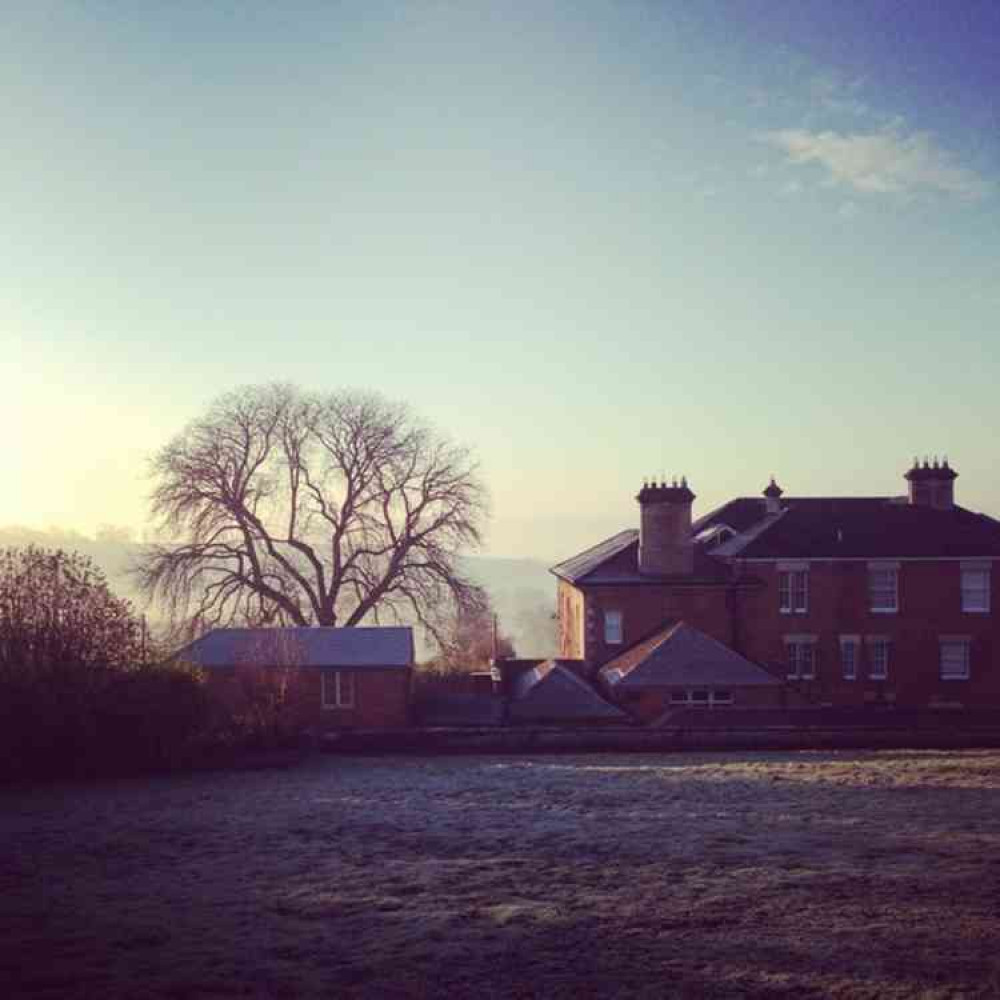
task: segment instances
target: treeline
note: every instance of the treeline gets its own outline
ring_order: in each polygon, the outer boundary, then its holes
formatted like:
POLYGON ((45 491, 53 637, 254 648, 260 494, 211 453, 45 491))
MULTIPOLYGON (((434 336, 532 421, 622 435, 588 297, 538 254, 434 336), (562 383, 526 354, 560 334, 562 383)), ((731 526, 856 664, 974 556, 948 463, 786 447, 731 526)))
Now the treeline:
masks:
POLYGON ((130 604, 111 593, 101 572, 85 556, 30 547, 22 549, 0 549, 0 780, 132 774, 185 766, 196 758, 221 723, 196 672, 158 663, 159 651, 153 648, 130 604))

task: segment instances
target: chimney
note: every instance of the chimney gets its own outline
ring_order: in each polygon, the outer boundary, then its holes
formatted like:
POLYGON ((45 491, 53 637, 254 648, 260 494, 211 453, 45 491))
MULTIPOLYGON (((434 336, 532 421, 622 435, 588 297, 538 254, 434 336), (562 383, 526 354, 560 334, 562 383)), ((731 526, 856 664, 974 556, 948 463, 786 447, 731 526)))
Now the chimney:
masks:
POLYGON ((931 464, 925 456, 922 465, 915 456, 913 465, 905 474, 904 478, 908 481, 909 504, 916 506, 922 506, 937 509, 950 509, 954 507, 954 481, 958 475, 950 467, 946 456, 940 464, 936 456, 931 464))
POLYGON ((765 499, 765 510, 768 515, 779 514, 781 510, 780 499, 783 494, 783 490, 778 486, 772 474, 768 487, 762 492, 765 499))
POLYGON ((665 482, 646 482, 636 498, 640 506, 639 573, 653 575, 690 575, 693 571, 693 545, 691 540, 692 506, 695 497, 683 476, 679 484, 675 478, 669 485, 665 482))

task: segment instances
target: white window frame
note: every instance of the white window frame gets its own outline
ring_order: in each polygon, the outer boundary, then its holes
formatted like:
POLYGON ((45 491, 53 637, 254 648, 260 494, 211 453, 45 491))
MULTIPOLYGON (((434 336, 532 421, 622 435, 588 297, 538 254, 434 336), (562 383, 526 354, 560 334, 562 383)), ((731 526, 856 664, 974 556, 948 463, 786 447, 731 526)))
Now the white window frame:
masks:
POLYGON ((891 661, 891 642, 888 637, 867 637, 868 653, 868 677, 872 680, 887 680, 889 675, 889 669, 891 661), (876 650, 884 650, 884 662, 879 665, 876 650))
POLYGON ((868 586, 869 610, 876 614, 896 614, 899 610, 899 563, 868 563, 868 586), (889 584, 876 587, 876 574, 885 574, 889 584))
POLYGON ((840 640, 840 650, 841 672, 843 680, 853 681, 857 680, 860 646, 860 637, 855 635, 841 635, 840 640), (846 650, 850 650, 850 656, 846 655, 846 650))
POLYGON ((939 663, 940 680, 945 681, 962 681, 970 679, 971 673, 971 641, 969 637, 961 636, 940 636, 939 641, 940 656, 939 663), (946 648, 953 650, 961 650, 959 658, 959 669, 954 672, 946 672, 946 648))
POLYGON ((623 643, 623 611, 615 609, 604 610, 603 620, 604 622, 604 641, 606 645, 619 645, 623 643))
POLYGON ((321 674, 322 706, 325 710, 351 708, 355 707, 355 697, 356 679, 353 672, 340 670, 328 671, 323 670, 321 674), (349 683, 344 680, 349 677, 349 683))
POLYGON ((669 697, 669 704, 673 707, 692 706, 713 708, 723 706, 730 706, 734 704, 734 699, 732 691, 728 689, 718 690, 700 688, 676 691, 671 691, 669 697), (706 694, 708 698, 697 700, 693 699, 695 691, 706 694))
POLYGON ((787 678, 793 680, 814 680, 816 676, 816 636, 785 636, 787 672, 787 678))
POLYGON ((961 607, 962 612, 967 613, 986 614, 990 613, 991 572, 989 564, 962 564, 960 569, 961 607), (982 581, 976 586, 970 586, 968 581, 976 579, 982 581))
POLYGON ((808 568, 806 564, 795 565, 779 564, 778 569, 779 610, 781 614, 808 614, 809 602, 809 579, 808 568))

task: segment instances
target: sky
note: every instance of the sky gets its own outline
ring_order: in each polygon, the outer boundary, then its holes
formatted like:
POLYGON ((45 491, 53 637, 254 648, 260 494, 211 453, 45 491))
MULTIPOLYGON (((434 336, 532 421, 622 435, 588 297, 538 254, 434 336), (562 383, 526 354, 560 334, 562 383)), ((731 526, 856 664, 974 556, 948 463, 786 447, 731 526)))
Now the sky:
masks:
POLYGON ((744 2, 388 3, 134 2, 6 3, 0 40, 3 152, 0 162, 0 366, 3 370, 0 523, 92 532, 105 523, 145 532, 150 457, 223 392, 240 385, 289 380, 311 390, 378 389, 474 450, 494 499, 486 552, 554 561, 638 522, 634 496, 646 476, 686 474, 697 496, 696 514, 736 495, 756 495, 773 473, 789 495, 895 494, 914 455, 949 455, 959 503, 1000 517, 1000 472, 994 459, 1000 377, 1000 4, 985 2, 750 0, 744 2))

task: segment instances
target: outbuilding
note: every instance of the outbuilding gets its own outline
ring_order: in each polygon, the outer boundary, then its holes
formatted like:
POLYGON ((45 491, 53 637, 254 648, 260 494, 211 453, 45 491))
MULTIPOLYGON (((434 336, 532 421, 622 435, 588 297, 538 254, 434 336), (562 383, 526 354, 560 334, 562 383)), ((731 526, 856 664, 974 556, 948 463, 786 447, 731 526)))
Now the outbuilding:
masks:
POLYGON ((172 659, 203 669, 213 693, 236 708, 262 689, 279 692, 293 707, 298 721, 322 731, 352 728, 399 728, 410 722, 410 691, 415 652, 411 627, 379 627, 216 628, 179 651, 172 659))

